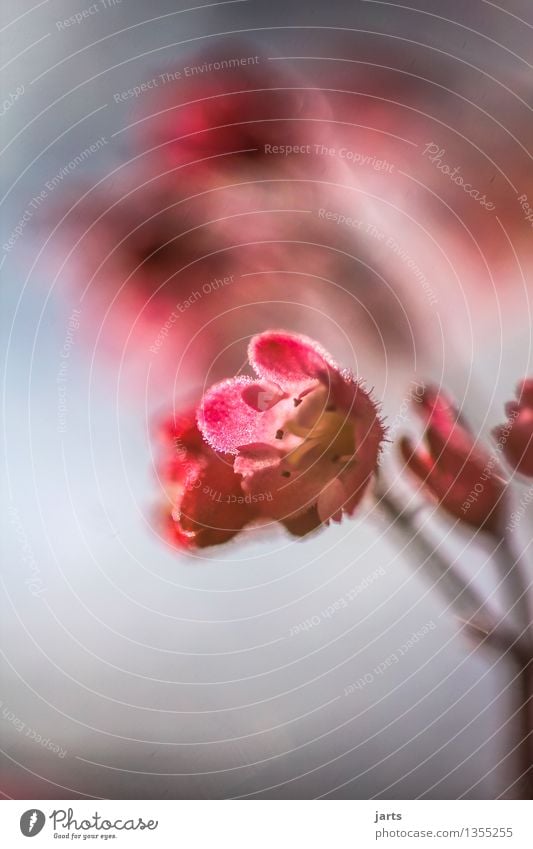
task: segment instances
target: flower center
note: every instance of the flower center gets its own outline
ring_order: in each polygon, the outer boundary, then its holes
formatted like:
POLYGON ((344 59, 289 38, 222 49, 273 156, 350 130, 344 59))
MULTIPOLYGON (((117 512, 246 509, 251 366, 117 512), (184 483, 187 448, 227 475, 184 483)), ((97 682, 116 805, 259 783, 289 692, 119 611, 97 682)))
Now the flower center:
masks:
POLYGON ((326 387, 321 387, 307 394, 297 409, 295 415, 286 422, 284 430, 302 440, 287 454, 286 461, 290 466, 298 469, 319 462, 337 462, 346 463, 355 453, 355 443, 353 422, 341 411, 337 410, 326 387))

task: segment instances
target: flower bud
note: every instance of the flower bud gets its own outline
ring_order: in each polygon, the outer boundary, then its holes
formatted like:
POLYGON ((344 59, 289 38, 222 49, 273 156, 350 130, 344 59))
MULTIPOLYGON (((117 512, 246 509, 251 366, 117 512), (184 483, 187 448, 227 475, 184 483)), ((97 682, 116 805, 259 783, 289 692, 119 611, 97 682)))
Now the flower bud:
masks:
POLYGON ((400 443, 400 451, 409 470, 421 481, 424 488, 450 515, 471 526, 498 534, 501 527, 505 486, 496 457, 488 452, 485 446, 475 439, 473 434, 460 417, 459 412, 445 395, 434 388, 428 387, 417 398, 417 409, 425 424, 424 447, 415 447, 410 439, 404 437, 400 443))

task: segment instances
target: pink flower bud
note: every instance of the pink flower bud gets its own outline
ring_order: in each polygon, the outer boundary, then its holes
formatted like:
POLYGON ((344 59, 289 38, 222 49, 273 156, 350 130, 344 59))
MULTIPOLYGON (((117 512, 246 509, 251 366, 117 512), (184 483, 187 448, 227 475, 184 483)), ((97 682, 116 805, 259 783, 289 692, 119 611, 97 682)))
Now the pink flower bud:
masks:
POLYGON ((417 399, 418 411, 425 423, 424 436, 426 447, 415 447, 410 439, 404 437, 400 442, 400 449, 408 468, 422 483, 425 488, 448 513, 471 526, 497 533, 500 527, 505 489, 505 484, 495 455, 491 455, 483 444, 479 443, 460 417, 459 412, 443 393, 429 386, 417 399))

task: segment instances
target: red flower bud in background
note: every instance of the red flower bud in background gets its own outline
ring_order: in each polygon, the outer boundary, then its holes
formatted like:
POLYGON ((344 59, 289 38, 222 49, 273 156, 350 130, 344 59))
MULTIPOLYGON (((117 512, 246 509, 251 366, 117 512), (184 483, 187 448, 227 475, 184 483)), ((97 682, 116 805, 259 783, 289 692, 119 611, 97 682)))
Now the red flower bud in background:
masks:
POLYGON ((322 127, 321 122, 329 116, 329 105, 319 91, 310 87, 308 81, 278 68, 254 55, 254 45, 239 41, 225 43, 224 47, 193 54, 194 65, 205 73, 187 74, 175 82, 168 81, 157 89, 138 125, 147 148, 170 166, 179 169, 174 176, 182 185, 183 181, 212 180, 219 184, 223 177, 238 174, 239 178, 247 176, 257 180, 258 170, 279 169, 281 162, 287 168, 307 170, 311 156, 310 146, 327 132, 327 124, 322 127))
POLYGON ((493 434, 502 446, 502 450, 506 460, 518 472, 529 477, 533 476, 533 379, 529 378, 522 381, 518 386, 516 392, 517 400, 507 403, 505 409, 508 419, 507 423, 494 429, 493 434))
POLYGON ((57 199, 57 234, 45 254, 58 289, 83 299, 86 319, 82 330, 84 344, 120 365, 122 381, 134 392, 144 385, 159 398, 176 378, 185 392, 204 380, 208 368, 211 382, 234 372, 231 341, 281 323, 295 331, 314 332, 313 320, 323 334, 323 311, 350 336, 357 336, 363 356, 397 354, 411 356, 416 312, 402 292, 402 273, 391 251, 395 269, 382 276, 378 269, 384 255, 379 240, 365 233, 366 216, 360 208, 362 193, 345 190, 347 161, 331 154, 340 124, 331 121, 329 96, 281 63, 262 61, 249 44, 225 42, 214 51, 197 55, 178 80, 162 73, 151 94, 139 100, 133 156, 92 186, 80 185, 57 199))
POLYGON ((484 445, 477 441, 472 433, 460 418, 459 412, 444 394, 433 388, 426 388, 417 398, 417 410, 425 422, 424 439, 427 447, 415 447, 410 439, 405 437, 400 442, 400 449, 407 467, 420 480, 427 491, 452 516, 474 527, 497 533, 500 527, 505 485, 495 456, 490 454, 484 445))

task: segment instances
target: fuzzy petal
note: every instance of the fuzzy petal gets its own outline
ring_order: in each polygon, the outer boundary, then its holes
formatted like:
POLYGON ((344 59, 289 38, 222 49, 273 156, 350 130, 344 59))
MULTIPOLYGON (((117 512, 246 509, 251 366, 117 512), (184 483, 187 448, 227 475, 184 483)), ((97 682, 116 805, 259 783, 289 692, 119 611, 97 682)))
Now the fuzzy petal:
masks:
POLYGON ((197 412, 198 427, 205 439, 214 450, 235 454, 240 447, 252 443, 271 442, 285 416, 283 403, 276 401, 262 412, 247 402, 253 397, 256 401, 261 392, 272 401, 272 384, 263 385, 246 377, 238 377, 216 384, 207 391, 197 412))
POLYGON ((257 374, 262 378, 276 383, 287 392, 299 392, 313 381, 326 379, 330 370, 338 371, 338 367, 330 356, 319 344, 304 336, 280 331, 271 331, 254 336, 249 345, 248 354, 250 362, 257 374))
POLYGON ((367 391, 358 382, 351 380, 343 379, 335 381, 332 387, 334 400, 347 418, 353 423, 353 432, 354 446, 352 459, 343 457, 346 444, 344 428, 335 443, 339 449, 340 470, 337 474, 344 486, 346 497, 343 508, 345 513, 351 516, 362 499, 370 481, 377 469, 381 446, 386 433, 374 402, 367 391))

